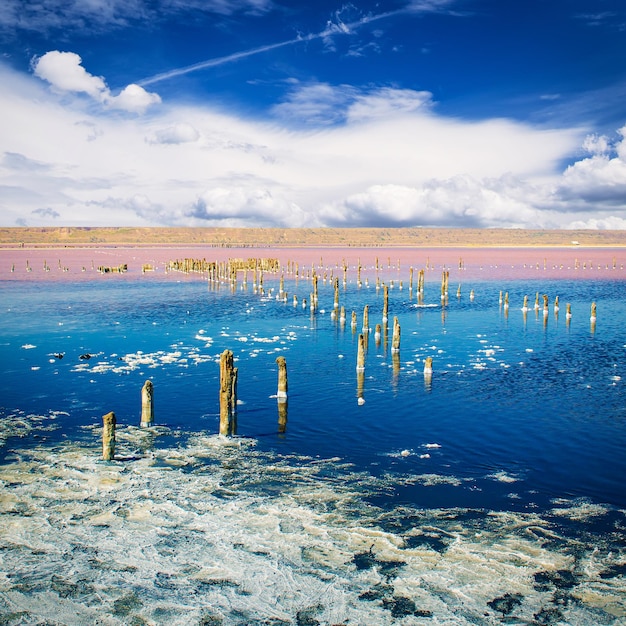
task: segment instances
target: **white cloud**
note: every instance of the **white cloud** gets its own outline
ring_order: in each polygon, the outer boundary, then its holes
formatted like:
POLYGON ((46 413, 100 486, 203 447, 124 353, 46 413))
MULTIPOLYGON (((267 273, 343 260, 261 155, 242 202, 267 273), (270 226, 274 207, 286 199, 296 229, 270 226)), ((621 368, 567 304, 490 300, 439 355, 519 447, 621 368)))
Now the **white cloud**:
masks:
POLYGON ((142 86, 131 84, 124 88, 117 96, 112 95, 103 78, 92 75, 82 66, 82 59, 78 54, 71 52, 49 51, 42 56, 33 60, 33 70, 35 75, 49 83, 57 92, 85 93, 95 100, 113 109, 118 109, 134 113, 143 113, 149 106, 162 102, 157 93, 149 93, 142 86))
POLYGON ((560 193, 565 199, 573 201, 579 200, 584 210, 586 203, 602 203, 626 211, 626 126, 617 132, 622 138, 612 143, 606 136, 599 137, 595 135, 588 136, 582 144, 593 155, 569 166, 563 174, 560 189, 560 193))
POLYGON ((161 103, 161 98, 155 93, 148 92, 141 86, 134 84, 130 84, 123 89, 118 96, 109 95, 106 100, 107 107, 124 110, 129 112, 138 113, 144 113, 146 109, 152 105, 161 103))
POLYGON ((187 123, 178 123, 174 125, 154 131, 147 139, 150 143, 163 144, 179 144, 197 141, 200 136, 199 132, 192 126, 187 123))
MULTIPOLYGON (((4 225, 228 225, 233 226, 408 225, 565 227, 580 224, 599 229, 621 224, 626 214, 626 148, 623 128, 617 138, 586 137, 579 129, 548 130, 501 119, 472 122, 440 116, 427 93, 385 88, 361 90, 351 86, 297 85, 282 112, 272 123, 247 120, 200 105, 163 104, 148 117, 112 115, 107 111, 106 82, 93 82, 77 58, 65 58, 48 73, 62 95, 53 98, 43 81, 10 70, 0 63, 0 118, 4 121, 0 142, 0 222, 4 225), (329 106, 320 124, 302 126, 297 119, 314 120, 316 107, 329 106), (590 153, 563 170, 560 165, 584 145, 590 153), (64 62, 75 72, 72 79, 55 74, 64 62), (102 106, 84 108, 84 93, 100 101, 102 106), (288 111, 292 117, 278 123, 288 111), (337 122, 325 124, 333 114, 337 122)), ((143 94, 131 91, 124 106, 139 109, 143 94)))
POLYGON ((71 52, 50 51, 33 61, 33 68, 35 75, 51 84, 56 90, 87 94, 97 101, 104 101, 109 91, 103 79, 88 73, 82 65, 82 59, 78 54, 71 52))
POLYGON ((366 94, 359 94, 348 108, 347 117, 348 122, 357 122, 375 118, 389 118, 390 116, 407 114, 422 110, 428 109, 432 102, 432 93, 425 91, 417 91, 406 89, 383 88, 366 94))

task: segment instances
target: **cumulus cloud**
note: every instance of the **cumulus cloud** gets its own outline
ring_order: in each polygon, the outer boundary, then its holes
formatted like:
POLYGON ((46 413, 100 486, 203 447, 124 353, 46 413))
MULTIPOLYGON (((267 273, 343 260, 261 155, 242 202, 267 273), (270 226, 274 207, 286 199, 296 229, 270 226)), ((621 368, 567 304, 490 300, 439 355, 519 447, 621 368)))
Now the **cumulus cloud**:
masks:
POLYGON ((205 105, 157 107, 151 116, 106 115, 106 80, 92 81, 76 57, 62 59, 75 71, 71 78, 53 78, 58 85, 65 85, 62 98, 50 98, 48 89, 39 78, 17 73, 0 63, 0 116, 4 123, 0 146, 0 220, 4 225, 29 224, 109 225, 346 226, 439 226, 564 227, 615 228, 626 216, 626 127, 613 137, 592 135, 577 128, 546 129, 502 119, 467 121, 439 116, 429 93, 384 87, 361 89, 350 86, 296 83, 281 115, 270 124, 213 110, 205 105), (295 118, 314 119, 316 105, 330 105, 318 124, 292 124, 295 118), (100 107, 84 107, 84 96, 102 101, 100 107), (572 163, 571 159, 584 148, 587 152, 572 163), (337 115, 335 123, 326 123, 330 115, 337 115))
POLYGON ((301 227, 305 225, 312 226, 311 217, 306 215, 297 204, 290 202, 282 197, 276 197, 268 188, 256 187, 248 188, 236 186, 226 187, 217 187, 206 190, 197 200, 189 211, 187 215, 207 225, 236 226, 244 226, 252 222, 260 226, 301 227))
POLYGON ((581 210, 585 209, 587 203, 601 203, 626 211, 626 126, 618 131, 619 139, 613 142, 605 136, 600 137, 593 135, 586 138, 583 145, 593 156, 578 161, 568 167, 563 174, 559 192, 564 199, 569 200, 581 210))
POLYGON ((82 58, 77 54, 72 52, 50 51, 33 61, 33 70, 36 76, 45 80, 58 90, 87 94, 97 101, 104 101, 109 91, 103 78, 89 74, 82 65, 82 58))
POLYGON ((118 95, 113 95, 102 77, 95 76, 86 71, 82 64, 82 58, 77 54, 72 52, 50 51, 39 57, 34 59, 32 64, 34 74, 49 83, 57 92, 85 93, 96 101, 112 109, 118 109, 134 113, 143 113, 149 106, 162 102, 158 94, 148 92, 141 86, 134 84, 127 85, 118 95))

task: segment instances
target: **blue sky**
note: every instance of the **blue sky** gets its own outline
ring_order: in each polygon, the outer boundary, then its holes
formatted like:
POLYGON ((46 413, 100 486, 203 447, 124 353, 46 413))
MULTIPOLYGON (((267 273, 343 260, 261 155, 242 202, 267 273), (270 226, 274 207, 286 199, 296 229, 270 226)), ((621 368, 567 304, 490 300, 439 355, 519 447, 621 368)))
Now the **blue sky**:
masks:
POLYGON ((410 0, 353 2, 260 0, 3 0, 0 10, 0 225, 5 226, 400 226, 571 228, 626 228, 626 3, 622 0, 410 0))

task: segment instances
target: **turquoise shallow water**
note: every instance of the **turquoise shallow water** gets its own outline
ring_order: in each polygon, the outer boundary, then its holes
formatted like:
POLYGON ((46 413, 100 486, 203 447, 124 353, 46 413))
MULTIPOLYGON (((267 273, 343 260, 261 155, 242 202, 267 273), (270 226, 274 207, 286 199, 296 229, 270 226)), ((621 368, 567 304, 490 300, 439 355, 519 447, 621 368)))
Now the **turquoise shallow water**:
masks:
POLYGON ((389 326, 378 341, 373 328, 382 321, 383 294, 370 268, 368 284, 340 283, 340 303, 348 312, 345 325, 333 313, 333 282, 320 280, 318 309, 309 308, 311 281, 286 275, 287 301, 279 297, 279 276, 265 275, 263 295, 251 285, 216 285, 199 276, 152 276, 130 280, 0 282, 1 448, 4 511, 0 519, 2 571, 0 606, 5 623, 31 623, 54 614, 57 623, 91 623, 98 614, 108 623, 403 623, 618 623, 626 616, 625 597, 626 405, 624 387, 624 283, 620 280, 472 280, 457 298, 455 282, 443 304, 434 271, 422 297, 398 283, 396 272, 378 273, 389 288, 389 326), (232 349, 238 369, 238 434, 230 440, 218 437, 219 355, 232 349), (99 461, 101 416, 112 409, 118 418, 118 456, 112 464, 99 461), (278 432, 277 356, 286 356, 289 380, 286 431, 278 432), (154 381, 155 428, 138 429, 144 380, 154 381), (363 379, 356 372, 357 345, 366 303, 371 317, 363 379), (391 351, 391 326, 397 316, 401 329, 400 353, 391 351), (549 312, 532 311, 536 290, 549 295, 549 312), (424 378, 425 358, 433 357, 433 378, 424 378), (590 302, 597 302, 598 318, 593 326, 589 320, 590 302), (503 289, 509 292, 509 310, 498 300, 503 289), (352 309, 359 315, 356 329, 350 327, 352 309), (565 319, 565 303, 571 303, 573 318, 565 319), (519 310, 527 294, 531 311, 519 310))

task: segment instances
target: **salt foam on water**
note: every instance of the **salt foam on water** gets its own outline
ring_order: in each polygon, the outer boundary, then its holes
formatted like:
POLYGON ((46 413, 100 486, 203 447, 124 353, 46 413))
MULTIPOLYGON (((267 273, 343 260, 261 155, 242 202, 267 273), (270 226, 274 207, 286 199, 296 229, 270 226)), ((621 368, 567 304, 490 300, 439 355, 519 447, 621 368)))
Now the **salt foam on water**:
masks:
MULTIPOLYGON (((155 448, 154 443, 169 430, 127 427, 118 430, 118 462, 100 462, 98 442, 29 449, 0 467, 2 515, 0 519, 0 622, 34 623, 51 618, 72 624, 191 623, 289 623, 418 624, 425 623, 453 624, 500 623, 505 617, 520 623, 551 623, 610 624, 626 617, 624 578, 607 574, 624 562, 623 545, 598 535, 567 537, 540 515, 449 509, 419 509, 402 506, 385 510, 366 504, 367 498, 387 492, 398 480, 397 476, 376 477, 354 472, 339 460, 280 455, 259 451, 254 440, 197 434, 175 447, 155 448)), ((455 477, 423 474, 402 479, 423 484, 456 483, 455 477)), ((554 503, 559 516, 581 515, 582 504, 554 503)), ((594 519, 610 512, 594 510, 594 519)))

